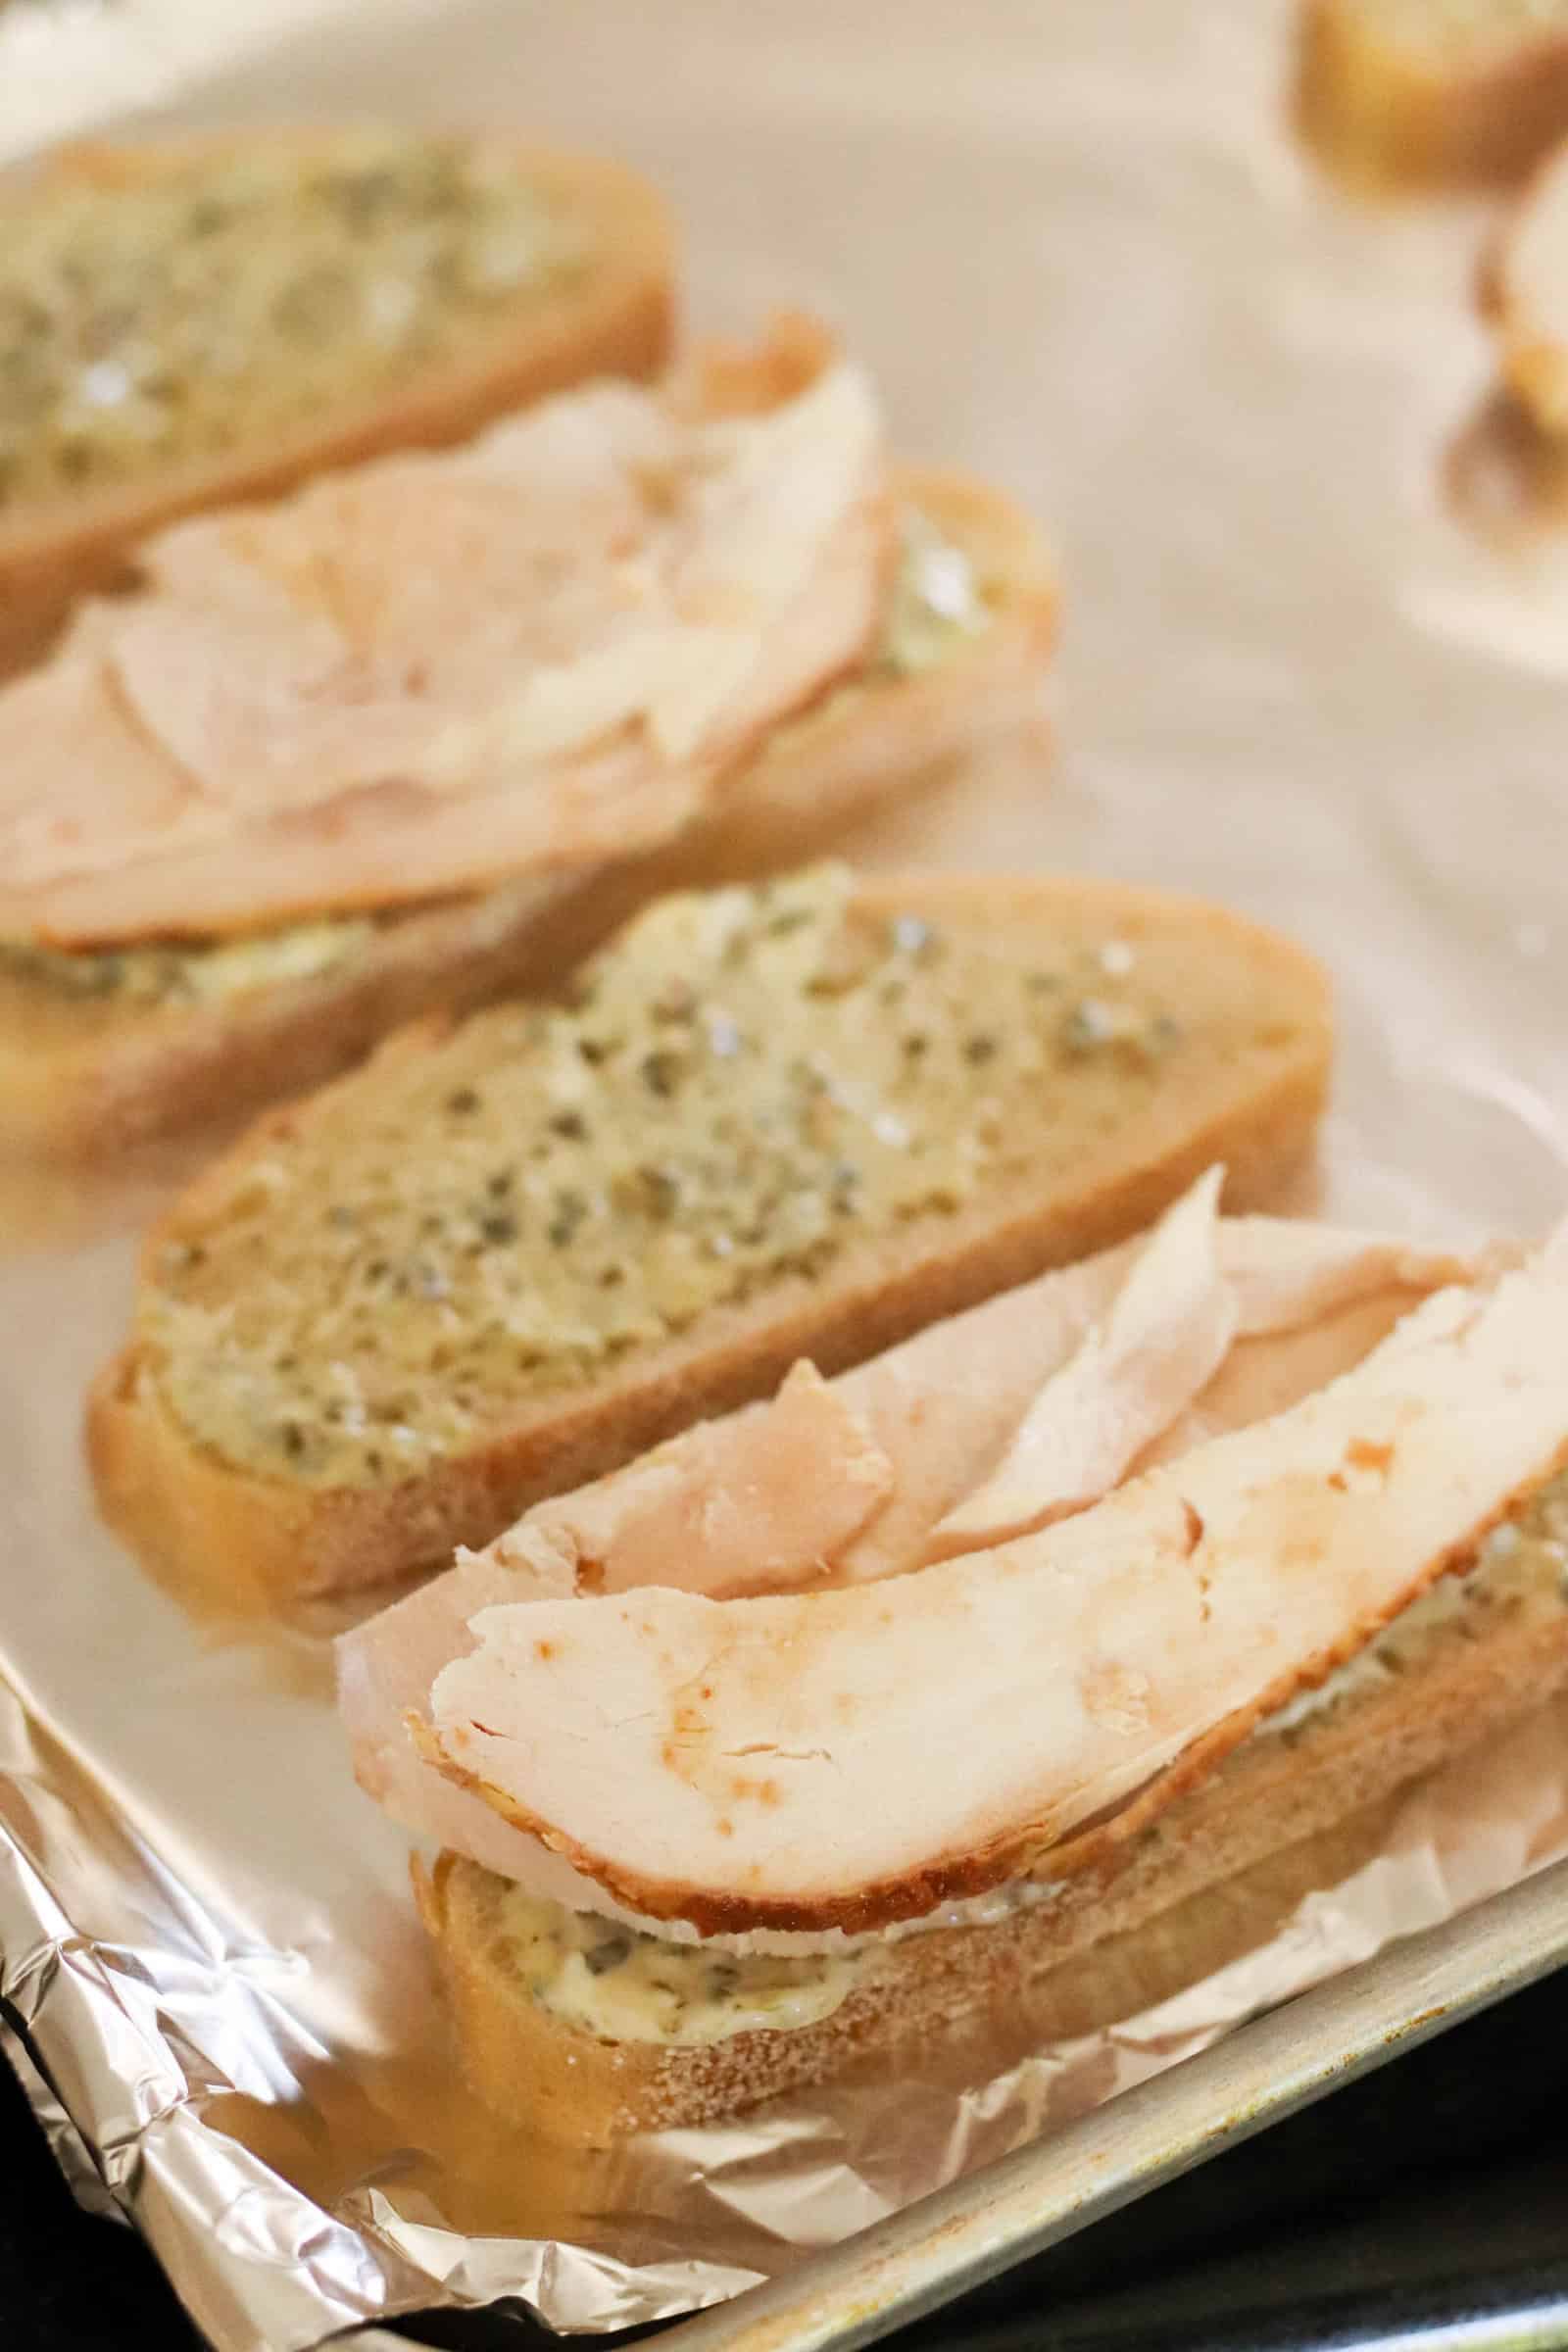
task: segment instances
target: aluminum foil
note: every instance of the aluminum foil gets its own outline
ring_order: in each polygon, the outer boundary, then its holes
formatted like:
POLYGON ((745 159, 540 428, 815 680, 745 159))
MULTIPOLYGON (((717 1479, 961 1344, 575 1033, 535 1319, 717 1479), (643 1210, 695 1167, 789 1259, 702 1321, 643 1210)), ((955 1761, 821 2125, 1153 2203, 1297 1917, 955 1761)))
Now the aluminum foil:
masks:
MULTIPOLYGON (((960 785, 878 822, 853 846, 868 862, 1079 867, 1194 888, 1296 931, 1338 974, 1343 1046, 1315 1206, 1430 1235, 1541 1229, 1568 1203, 1568 934, 1561 876, 1568 559, 1546 468, 1496 403, 1471 284, 1489 216, 1469 204, 1360 210, 1324 185, 1287 127, 1291 11, 1259 0, 1057 0, 1053 9, 800 0, 787 11, 607 0, 590 13, 448 0, 437 38, 412 13, 347 12, 168 111, 172 122, 378 110, 516 123, 622 153, 668 185, 686 222, 693 319, 734 326, 783 299, 826 310, 875 368, 902 448, 994 474, 1051 525, 1065 581, 1054 754, 1020 740, 960 785)), ((1568 1850, 1568 1710, 1561 1709, 1259 1879, 1257 1948, 1231 1949, 1218 1907, 1192 1909, 1179 1934, 1063 1977, 1058 2037, 1032 2053, 804 2099, 720 2130, 663 2135, 606 2160, 565 2161, 487 2119, 455 2082, 406 1887, 406 1841, 351 1785, 318 1632, 264 1638, 183 1617, 96 1526, 78 1450, 81 1390, 124 1327, 132 1241, 167 1172, 119 1172, 73 1195, 44 1183, 0 1185, 0 1983, 52 2140, 78 2181, 136 2221, 215 2343, 281 2352, 400 2310, 515 2296, 560 2328, 606 2330, 719 2299, 1197 2049, 1235 2022, 1568 1850)))

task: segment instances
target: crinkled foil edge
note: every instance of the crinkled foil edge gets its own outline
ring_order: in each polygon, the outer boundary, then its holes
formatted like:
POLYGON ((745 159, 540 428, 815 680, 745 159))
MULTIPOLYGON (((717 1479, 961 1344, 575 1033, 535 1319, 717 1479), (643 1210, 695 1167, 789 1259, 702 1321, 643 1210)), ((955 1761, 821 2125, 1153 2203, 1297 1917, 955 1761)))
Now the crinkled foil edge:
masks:
POLYGON ((685 2177, 708 2221, 728 2208, 741 2245, 771 2241, 773 2257, 755 2266, 697 2258, 641 2263, 572 2240, 476 2238, 414 2218, 369 2180, 330 2213, 204 2117, 205 2100, 233 2087, 213 2049, 235 2031, 286 2098, 297 2059, 281 2011, 261 1998, 237 1999, 244 1973, 227 1931, 113 1812, 109 1791, 82 1788, 79 1757, 0 1685, 0 2008, 10 2029, 1 2043, 77 2197, 92 2212, 116 2211, 143 2230, 202 2328, 227 2352, 301 2352, 345 2329, 421 2310, 516 2301, 560 2332, 605 2332, 674 2317, 727 2298, 798 2255, 789 2237, 826 2243, 1209 2045, 1233 2026, 1568 1852, 1568 1701, 1523 1725, 1481 1760, 1466 1759, 1407 1799, 1389 1845, 1342 1885, 1309 1894, 1271 1940, 1138 2017, 1054 2046, 965 2091, 905 2082, 821 2094, 712 2132, 666 2133, 649 2141, 650 2162, 685 2177), (70 1908, 80 1889, 140 1922, 135 1945, 82 1935, 70 1908))

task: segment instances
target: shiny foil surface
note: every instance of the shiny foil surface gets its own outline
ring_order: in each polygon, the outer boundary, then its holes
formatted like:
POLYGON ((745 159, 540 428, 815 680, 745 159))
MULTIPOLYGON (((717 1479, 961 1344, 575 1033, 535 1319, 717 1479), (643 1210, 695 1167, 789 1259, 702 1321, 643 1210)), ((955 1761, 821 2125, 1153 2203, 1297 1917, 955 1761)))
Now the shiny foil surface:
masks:
MULTIPOLYGON (((1050 721, 845 845, 869 863, 1080 868, 1193 889, 1296 932, 1336 973, 1342 1045, 1318 1185, 1298 1205, 1430 1236, 1539 1231, 1568 1206, 1567 538, 1551 469, 1498 400, 1473 281, 1495 214, 1475 203, 1356 204, 1328 185, 1289 129, 1293 13, 1263 0, 1057 0, 1054 6, 810 0, 768 10, 608 0, 590 12, 450 0, 436 35, 418 9, 340 11, 165 108, 171 122, 373 113, 514 124, 622 154, 667 186, 685 222, 692 322, 747 327, 779 301, 825 311, 878 376, 899 450, 992 474, 1045 521, 1059 555, 1064 605, 1050 721)), ((666 2134, 602 2159, 566 2159, 497 2124, 458 2086, 407 1886, 408 1842, 351 1784, 320 1628, 267 1634, 186 1617, 97 1526, 80 1451, 81 1396, 126 1326, 135 1234, 171 1171, 149 1168, 78 1185, 10 1173, 0 1185, 0 1990, 31 2056, 23 2069, 67 2171, 145 2230, 199 2324, 224 2352, 286 2352, 395 2312, 515 2296, 562 2329, 606 2330, 716 2301, 1203 2046, 1238 2021, 1568 1851, 1568 1706, 1256 1877, 1244 1905, 1207 1897, 1151 1936, 1062 1975, 1056 2038, 876 2085, 818 2093, 720 2129, 666 2134)), ((15 84, 0 83, 0 139, 19 146, 15 84)))

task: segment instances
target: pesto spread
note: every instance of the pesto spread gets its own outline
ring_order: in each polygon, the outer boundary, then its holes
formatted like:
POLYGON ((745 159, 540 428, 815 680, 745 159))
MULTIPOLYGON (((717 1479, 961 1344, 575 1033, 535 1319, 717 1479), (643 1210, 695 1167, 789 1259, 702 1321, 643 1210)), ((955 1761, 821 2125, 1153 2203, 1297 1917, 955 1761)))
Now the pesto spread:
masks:
MULTIPOLYGON (((524 1398, 599 1378, 615 1359, 683 1332, 697 1316, 793 1277, 820 1277, 849 1246, 896 1235, 909 1220, 953 1215, 978 1193, 1028 1174, 1044 1188, 1071 1173, 1095 1140, 1135 1112, 1163 1063, 1201 1067, 1203 1048, 1165 1011, 1165 988, 1197 989, 1174 938, 1131 953, 1093 922, 1029 944, 982 921, 945 931, 913 911, 873 916, 852 906, 849 875, 829 868, 764 885, 662 900, 590 967, 569 1005, 509 1004, 471 1019, 442 1045, 324 1097, 292 1136, 239 1161, 227 1196, 204 1191, 201 1210, 166 1246, 140 1310, 141 1341, 163 1396, 188 1432, 225 1456, 321 1485, 368 1483, 420 1470, 524 1398)), ((1206 1051, 1240 1051, 1243 1010, 1226 1003, 1206 1051)))
POLYGON ((0 507, 137 477, 183 460, 205 460, 310 424, 344 403, 371 402, 499 311, 580 266, 571 231, 502 147, 366 132, 319 149, 251 143, 122 184, 84 179, 12 197, 0 219, 0 507))

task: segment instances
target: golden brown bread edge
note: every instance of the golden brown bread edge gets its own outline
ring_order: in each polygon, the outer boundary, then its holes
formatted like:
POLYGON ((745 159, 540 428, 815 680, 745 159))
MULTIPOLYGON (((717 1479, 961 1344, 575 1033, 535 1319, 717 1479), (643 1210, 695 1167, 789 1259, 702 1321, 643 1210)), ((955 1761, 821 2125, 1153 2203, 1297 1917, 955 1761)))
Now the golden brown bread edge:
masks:
POLYGON ((1120 1856, 1075 1874, 1058 1899, 991 1926, 934 1930, 892 1943, 830 2018, 793 2031, 752 2031, 702 2048, 604 2041, 554 2017, 521 1989, 495 1930, 495 1903, 506 1883, 450 1852, 411 1872, 466 2077, 486 2105, 548 2138, 602 2147, 637 2131, 706 2124, 789 2092, 858 2074, 886 2073, 902 2059, 973 2070, 975 2051, 1015 2061, 1046 2040, 1090 2032, 1181 1990, 1276 1933, 1302 1896, 1371 1858, 1387 1826, 1375 1809, 1427 1772, 1496 1735, 1568 1685, 1568 1609, 1527 1616, 1476 1639, 1461 1626, 1439 1637, 1428 1661, 1285 1738, 1257 1738, 1159 1816, 1120 1856))
POLYGON ((550 875, 419 909, 383 928, 346 969, 261 988, 231 1004, 129 1007, 98 1018, 91 1034, 64 1043, 0 1033, 0 1146, 77 1161, 199 1126, 220 1143, 222 1126, 280 1095, 319 1085, 361 1058, 383 1036, 429 1011, 465 1012, 507 993, 545 988, 654 897, 673 889, 758 877, 812 858, 886 801, 929 791, 954 778, 994 741, 1045 739, 1041 679, 1056 627, 1055 576, 1036 526, 1000 492, 958 470, 901 467, 895 488, 967 554, 997 598, 991 624, 929 670, 904 677, 853 672, 778 727, 719 785, 709 816, 662 850, 582 875, 550 875), (516 903, 498 912, 498 899, 510 890, 516 903))
POLYGON ((1568 28, 1522 34, 1516 46, 1489 64, 1447 71, 1423 68, 1368 25, 1354 0, 1306 0, 1301 12, 1294 98, 1296 123, 1307 145, 1341 177, 1371 192, 1454 184, 1503 186, 1523 176, 1568 126, 1568 28))
MULTIPOLYGON (((1026 1180, 944 1224, 939 1247, 928 1229, 859 1251, 831 1283, 796 1276, 750 1302, 710 1312, 698 1328, 587 1391, 537 1400, 482 1441, 401 1484, 321 1490, 235 1470, 187 1437, 143 1380, 135 1339, 101 1372, 89 1396, 86 1442, 103 1514, 156 1573, 195 1605, 279 1609, 308 1596, 354 1592, 447 1564, 455 1545, 488 1543, 535 1499, 581 1485, 703 1416, 724 1411, 771 1389, 802 1354, 829 1375, 981 1298, 1138 1232, 1216 1159, 1228 1165, 1227 1206, 1257 1209, 1276 1201, 1307 1156, 1329 1079, 1331 1017, 1327 978, 1303 950, 1218 907, 1116 884, 1037 878, 923 876, 862 882, 858 903, 875 910, 918 908, 941 922, 981 901, 994 920, 1048 920, 1054 893, 1101 904, 1112 929, 1182 912, 1210 941, 1242 953, 1296 1004, 1299 1031, 1267 1081, 1215 1102, 1166 1101, 1140 1112, 1140 1149, 1104 1146, 1105 1165, 1043 1204, 1026 1180)), ((226 1197, 236 1165, 313 1115, 312 1100, 268 1114, 183 1197, 144 1245, 149 1272, 178 1215, 226 1197)), ((389 1041, 367 1069, 337 1084, 361 1085, 391 1057, 426 1053, 448 1026, 432 1020, 389 1041)))
MULTIPOLYGON (((588 226, 596 257, 579 277, 546 288, 490 329, 475 332, 459 356, 419 368, 397 393, 221 460, 196 460, 101 494, 36 503, 0 521, 0 676, 39 657, 79 595, 123 584, 136 544, 152 530, 201 509, 280 495, 315 472, 406 448, 435 448, 464 439, 508 410, 596 375, 653 377, 668 359, 674 318, 675 228, 662 197, 633 171, 605 159, 519 144, 517 160, 527 175, 588 226)), ((92 180, 107 184, 141 184, 201 155, 260 140, 319 149, 341 133, 271 125, 260 131, 205 135, 136 146, 82 144, 59 151, 33 174, 33 188, 92 180)))

